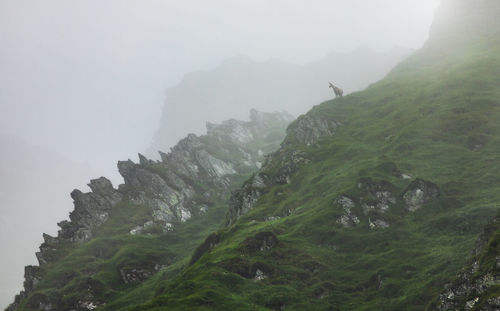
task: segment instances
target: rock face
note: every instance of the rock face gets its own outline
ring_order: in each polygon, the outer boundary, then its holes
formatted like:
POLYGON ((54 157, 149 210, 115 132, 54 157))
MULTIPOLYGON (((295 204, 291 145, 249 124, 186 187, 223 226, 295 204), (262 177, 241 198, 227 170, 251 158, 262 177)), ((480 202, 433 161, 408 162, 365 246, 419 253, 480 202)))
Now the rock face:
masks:
POLYGON ((486 227, 483 233, 478 239, 468 266, 457 278, 453 283, 447 285, 445 289, 439 297, 435 310, 444 311, 463 310, 495 311, 500 309, 500 296, 490 294, 500 287, 500 254, 498 254, 496 236, 500 229, 500 216, 497 215, 486 227))
POLYGON ((404 192, 403 197, 407 205, 409 211, 413 212, 419 209, 427 202, 439 196, 440 195, 440 191, 438 186, 430 182, 425 181, 421 179, 417 179, 412 182, 404 192))
POLYGON ((337 127, 341 125, 340 123, 334 120, 329 119, 323 116, 314 116, 307 114, 299 117, 293 126, 291 126, 287 132, 287 138, 289 139, 293 138, 299 142, 308 146, 317 143, 322 137, 331 136, 335 133, 337 127))
MULTIPOLYGON (((58 224, 60 228, 57 238, 44 234, 44 241, 36 254, 40 267, 28 266, 25 271, 24 290, 16 297, 15 301, 7 310, 15 310, 21 301, 29 296, 43 277, 42 267, 57 260, 61 246, 70 243, 84 243, 93 238, 98 228, 108 220, 110 211, 117 203, 124 201, 147 207, 150 212, 149 219, 142 225, 130 228, 130 234, 134 235, 166 232, 175 230, 175 226, 192 218, 202 216, 217 199, 227 198, 240 181, 242 176, 247 176, 261 167, 265 153, 276 150, 284 137, 286 128, 293 118, 288 113, 263 113, 252 109, 249 121, 229 120, 218 124, 207 124, 207 134, 203 136, 188 135, 167 153, 160 152, 161 161, 151 161, 139 153, 139 163, 135 163, 130 160, 117 162, 118 169, 125 182, 115 190, 109 180, 103 177, 92 180, 89 184, 91 192, 85 193, 76 189, 70 194, 74 201, 74 210, 70 213, 69 220, 62 221, 58 224)), ((129 267, 120 269, 121 281, 126 284, 143 282, 158 270, 155 266, 146 268, 142 267, 129 267)), ((100 303, 89 296, 82 297, 74 306, 74 310, 94 310, 100 303)), ((56 302, 50 300, 42 294, 39 299, 31 298, 40 310, 59 310, 56 302)), ((264 182, 256 178, 255 187, 264 182)), ((247 198, 248 205, 253 199, 247 198)))
POLYGON ((358 217, 352 213, 352 209, 355 205, 354 201, 350 198, 346 196, 343 195, 338 197, 335 203, 337 205, 341 207, 343 211, 343 215, 336 221, 341 224, 345 227, 351 227, 357 225, 360 221, 358 217))
MULTIPOLYGON (((129 194, 134 194, 129 198, 138 204, 145 204, 152 207, 152 222, 164 227, 165 232, 173 229, 176 223, 183 222, 196 215, 206 213, 207 205, 203 202, 226 196, 234 186, 233 182, 234 176, 240 176, 258 169, 264 160, 264 150, 276 149, 284 134, 285 128, 293 118, 285 113, 261 113, 253 109, 250 113, 250 121, 246 122, 235 120, 224 121, 219 125, 208 123, 207 128, 207 135, 200 137, 190 134, 171 149, 170 153, 160 153, 162 160, 158 162, 151 161, 142 156, 142 164, 134 164, 131 160, 118 162, 118 168, 125 181, 122 191, 127 190, 129 194), (275 137, 269 136, 272 132, 280 134, 275 137), (208 189, 202 190, 206 185, 210 185, 208 189)), ((248 204, 252 204, 253 198, 259 194, 240 198, 248 204)), ((134 228, 133 234, 139 233, 151 223, 145 223, 142 227, 134 228)), ((255 187, 260 182, 256 180, 255 187)))
POLYGON ((230 225, 234 223, 238 218, 245 214, 253 208, 262 194, 263 194, 266 187, 266 183, 267 175, 260 173, 250 178, 243 186, 243 187, 234 192, 230 200, 230 208, 228 211, 226 225, 230 225))
POLYGON ((70 221, 63 221, 57 224, 60 228, 57 238, 46 234, 43 235, 44 241, 36 255, 40 265, 50 262, 53 254, 61 242, 84 242, 91 239, 96 229, 108 219, 109 211, 111 207, 120 201, 123 195, 114 189, 110 181, 103 177, 93 180, 88 184, 92 191, 87 193, 84 193, 76 189, 70 194, 74 201, 74 209, 70 214, 70 221))
POLYGON ((243 185, 243 187, 234 192, 230 201, 230 206, 227 216, 226 225, 231 225, 240 217, 248 212, 254 207, 261 195, 263 195, 268 187, 274 184, 288 184, 295 172, 310 161, 305 156, 303 151, 293 148, 287 148, 289 144, 307 145, 316 144, 320 138, 334 135, 336 128, 341 124, 333 120, 330 120, 321 116, 315 116, 305 115, 300 117, 288 127, 286 137, 278 150, 268 156, 261 169, 243 185))

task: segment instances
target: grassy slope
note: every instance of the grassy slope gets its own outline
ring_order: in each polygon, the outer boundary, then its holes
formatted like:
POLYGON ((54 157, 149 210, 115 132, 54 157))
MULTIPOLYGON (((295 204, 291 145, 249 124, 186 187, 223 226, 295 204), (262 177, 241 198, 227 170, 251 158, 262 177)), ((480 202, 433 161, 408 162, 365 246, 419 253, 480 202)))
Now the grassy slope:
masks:
POLYGON ((134 310, 258 310, 279 309, 284 306, 288 310, 422 310, 431 304, 443 287, 462 267, 477 236, 488 219, 496 213, 500 200, 497 186, 500 181, 500 47, 497 41, 477 42, 438 58, 436 50, 424 49, 399 66, 385 79, 364 91, 319 105, 308 113, 326 115, 344 124, 333 137, 325 139, 317 146, 287 146, 304 150, 311 161, 296 174, 289 185, 273 186, 260 200, 257 207, 231 227, 218 232, 222 242, 168 285, 161 296, 134 310), (357 194, 356 181, 363 177, 389 181, 401 190, 410 182, 392 175, 394 165, 402 172, 434 182, 440 186, 444 196, 412 214, 405 214, 396 208, 392 213, 393 225, 387 229, 369 230, 365 219, 355 228, 343 228, 335 221, 342 211, 332 203, 340 193, 357 194), (262 231, 270 231, 278 236, 279 244, 268 252, 250 251, 245 247, 251 237, 262 231), (271 276, 259 282, 240 276, 257 266, 265 268, 271 276), (294 211, 291 216, 272 221, 263 221, 267 216, 282 215, 288 208, 294 211))
POLYGON ((45 275, 34 294, 20 306, 20 310, 34 309, 38 306, 31 305, 30 301, 38 302, 37 293, 42 293, 50 297, 64 296, 57 305, 64 311, 65 306, 74 305, 74 299, 80 299, 82 290, 86 291, 90 282, 98 301, 107 301, 105 310, 125 310, 132 305, 146 301, 154 297, 155 293, 162 290, 162 281, 172 278, 186 263, 191 253, 203 240, 209 233, 217 229, 220 221, 224 215, 227 206, 219 202, 207 213, 207 217, 198 217, 178 226, 177 231, 159 235, 145 235, 133 236, 128 234, 129 229, 149 219, 147 207, 134 205, 129 202, 124 201, 114 207, 110 214, 109 221, 100 228, 94 239, 82 245, 69 245, 63 248, 65 254, 60 254, 61 259, 42 268, 45 275), (122 284, 119 269, 149 267, 159 263, 166 267, 142 284, 122 284))

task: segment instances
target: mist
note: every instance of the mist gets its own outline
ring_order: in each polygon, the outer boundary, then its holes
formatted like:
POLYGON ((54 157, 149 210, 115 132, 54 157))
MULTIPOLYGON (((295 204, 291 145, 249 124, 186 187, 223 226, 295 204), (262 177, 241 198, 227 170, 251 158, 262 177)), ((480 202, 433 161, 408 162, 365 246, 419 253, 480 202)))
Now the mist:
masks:
MULTIPOLYGON (((66 218, 72 207, 69 192, 73 187, 87 191, 88 180, 102 175, 110 178, 115 186, 122 181, 116 170, 116 160, 138 157, 137 153, 149 149, 155 132, 159 130, 166 90, 179 84, 189 72, 213 70, 230 58, 243 57, 255 62, 280 61, 296 66, 311 64, 334 52, 348 54, 364 46, 376 52, 386 53, 397 47, 412 49, 420 47, 427 38, 433 15, 440 0, 372 0, 334 1, 330 0, 184 1, 141 1, 119 0, 95 1, 74 0, 70 1, 0 0, 0 129, 2 162, 9 167, 1 171, 0 220, 7 240, 2 239, 3 254, 0 266, 18 273, 2 280, 0 306, 6 306, 22 285, 22 266, 35 263, 35 245, 40 244, 42 232, 56 232, 56 222, 66 218), (26 165, 35 158, 36 166, 26 165)), ((223 117, 241 117, 242 109, 211 115, 209 121, 219 121, 223 117)), ((294 114, 303 113, 316 102, 308 102, 293 110, 294 114)), ((284 108, 269 102, 264 107, 270 111, 284 108)), ((174 115, 177 120, 188 119, 190 115, 174 115)), ((350 92, 367 85, 356 85, 350 92)), ((328 91, 326 80, 322 86, 328 91)))

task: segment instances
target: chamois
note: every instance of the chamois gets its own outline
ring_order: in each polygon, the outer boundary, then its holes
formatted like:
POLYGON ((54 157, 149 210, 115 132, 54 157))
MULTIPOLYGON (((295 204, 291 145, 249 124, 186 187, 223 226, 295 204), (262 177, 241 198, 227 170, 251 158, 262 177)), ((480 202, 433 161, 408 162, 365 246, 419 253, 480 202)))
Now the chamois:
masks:
POLYGON ((332 88, 337 98, 338 97, 342 97, 343 95, 343 90, 341 88, 337 87, 330 82, 329 83, 329 88, 332 88))

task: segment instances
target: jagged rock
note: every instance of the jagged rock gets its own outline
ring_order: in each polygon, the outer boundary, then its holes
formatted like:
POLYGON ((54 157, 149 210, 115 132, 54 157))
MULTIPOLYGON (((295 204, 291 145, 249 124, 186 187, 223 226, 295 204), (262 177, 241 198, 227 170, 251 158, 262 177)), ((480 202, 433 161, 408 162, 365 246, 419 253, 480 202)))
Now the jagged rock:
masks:
POLYGON ((82 242, 87 241, 92 237, 93 231, 107 220, 109 211, 112 206, 109 200, 102 196, 92 192, 88 193, 83 193, 79 190, 75 190, 70 194, 74 201, 75 209, 70 214, 70 219, 72 224, 77 227, 71 240, 77 242, 82 242))
MULTIPOLYGON (((174 146, 169 153, 160 153, 162 161, 155 165, 165 168, 161 174, 148 168, 153 164, 142 157, 141 164, 137 165, 130 161, 119 162, 118 166, 127 186, 137 189, 146 189, 145 193, 137 195, 133 200, 139 204, 146 204, 152 207, 152 218, 156 222, 172 223, 178 221, 182 222, 190 218, 195 214, 200 214, 206 212, 207 205, 200 205, 193 201, 195 191, 193 187, 185 182, 187 178, 194 181, 207 180, 216 188, 204 194, 205 198, 214 198, 229 190, 229 176, 236 174, 240 165, 253 168, 259 167, 263 157, 263 152, 254 154, 247 151, 246 143, 260 139, 269 128, 275 128, 277 124, 285 124, 292 119, 289 115, 281 113, 269 114, 251 110, 250 122, 230 120, 217 124, 207 123, 207 136, 201 137, 191 134, 174 146), (225 160, 210 152, 204 140, 221 142, 222 147, 229 143, 230 150, 220 150, 222 154, 229 151, 232 156, 231 161, 225 160), (157 194, 153 199, 151 193, 157 194)), ((242 213, 251 208, 261 194, 259 189, 265 187, 261 178, 256 176, 253 185, 240 192, 241 196, 236 196, 233 201, 239 201, 243 206, 242 213)), ((292 161, 299 162, 298 155, 294 155, 292 161)), ((140 228, 134 228, 134 233, 141 232, 140 228)))
MULTIPOLYGON (((119 170, 123 177, 127 186, 132 188, 139 192, 136 196, 130 198, 135 204, 145 204, 151 207, 152 213, 152 220, 156 222, 170 223, 175 222, 183 222, 191 218, 192 214, 190 210, 187 206, 187 202, 194 194, 194 189, 187 185, 173 174, 167 175, 167 180, 163 179, 160 175, 130 161, 123 161, 118 163, 119 170), (180 190, 178 186, 184 186, 180 190)), ((141 232, 136 230, 135 233, 141 232)))
POLYGON ((385 228, 390 227, 390 222, 383 215, 388 212, 390 208, 396 204, 399 191, 396 187, 386 180, 375 181, 369 178, 363 178, 358 181, 358 189, 363 190, 364 194, 359 199, 364 215, 368 217, 368 224, 370 229, 385 228))
POLYGON ((298 171, 301 167, 309 162, 305 157, 305 152, 298 150, 287 151, 283 148, 268 156, 264 165, 257 174, 252 177, 238 190, 234 192, 230 200, 230 207, 227 216, 226 225, 231 225, 240 217, 245 214, 253 208, 262 194, 267 187, 273 184, 287 184, 291 182, 291 178, 294 173, 298 171), (272 178, 263 172, 272 167, 278 167, 277 173, 272 178))
MULTIPOLYGON (((74 209, 70 214, 70 222, 64 220, 58 224, 61 229, 58 234, 57 239, 69 240, 75 242, 83 242, 89 240, 92 236, 94 231, 107 220, 109 211, 113 205, 117 203, 122 199, 122 195, 113 188, 111 182, 102 176, 101 178, 92 180, 89 185, 93 192, 83 193, 79 190, 75 190, 70 194, 74 201, 74 209)), ((50 244, 46 242, 45 244, 50 244)))
POLYGON ((264 272, 259 269, 256 269, 255 274, 254 280, 259 281, 263 280, 267 278, 269 277, 264 273, 264 272))
POLYGON ((56 247, 59 243, 59 239, 58 239, 47 234, 43 233, 44 244, 45 244, 50 247, 56 247))
POLYGON ((160 175, 144 168, 140 165, 135 164, 130 160, 128 161, 122 161, 118 162, 119 172, 123 177, 127 186, 143 191, 150 195, 163 198, 165 202, 174 205, 178 204, 181 199, 178 192, 173 189, 160 175))
POLYGON ((154 269, 149 269, 134 268, 130 269, 119 269, 123 284, 136 283, 140 283, 146 280, 152 276, 155 271, 154 269))
POLYGON ((294 140, 302 144, 308 145, 308 146, 316 143, 322 138, 327 136, 331 136, 335 133, 338 126, 341 124, 324 116, 320 116, 309 114, 300 116, 288 129, 287 132, 287 139, 285 140, 285 144, 293 140, 294 140))
POLYGON ((92 191, 88 193, 83 193, 79 190, 75 190, 70 194, 74 201, 74 209, 70 214, 70 221, 63 221, 57 224, 61 229, 58 233, 58 237, 52 237, 44 233, 44 242, 40 247, 40 252, 35 253, 40 265, 46 264, 53 260, 53 255, 56 250, 61 240, 76 242, 83 242, 87 241, 92 237, 95 230, 107 220, 109 211, 113 205, 117 203, 122 199, 122 195, 114 189, 111 183, 108 179, 103 177, 93 180, 88 184, 92 191))
POLYGON ((304 164, 308 163, 310 161, 304 157, 304 152, 298 150, 294 150, 291 152, 286 154, 282 157, 281 162, 280 168, 275 180, 277 184, 289 184, 291 180, 291 176, 304 164))
POLYGON ((357 225, 360 221, 358 217, 352 212, 352 208, 355 206, 355 202, 350 198, 346 196, 342 195, 335 200, 335 204, 339 205, 343 210, 343 214, 338 220, 337 218, 337 222, 341 224, 345 227, 351 227, 357 225))
POLYGON ((204 150, 200 150, 196 155, 197 160, 200 166, 207 172, 210 177, 215 178, 221 178, 225 175, 235 174, 236 172, 231 163, 225 162, 214 157, 204 150))
POLYGON ((25 280, 23 286, 24 284, 24 291, 26 295, 32 292, 41 279, 40 272, 40 268, 36 266, 26 266, 25 269, 24 276, 25 280))
POLYGON ((112 185, 111 181, 104 177, 99 177, 101 178, 91 180, 89 184, 88 185, 92 191, 94 193, 101 196, 106 199, 113 205, 117 203, 122 199, 122 195, 115 190, 112 185))
MULTIPOLYGON (((487 269, 483 269, 483 273, 479 273, 482 254, 488 251, 490 239, 500 227, 500 217, 498 214, 485 228, 483 232, 477 240, 472 257, 467 268, 459 274, 457 278, 452 284, 448 284, 443 292, 439 296, 436 308, 435 309, 440 311, 471 310, 478 304, 482 306, 477 310, 486 311, 495 311, 500 310, 500 297, 491 297, 488 293, 490 288, 497 287, 500 285, 500 268, 497 262, 492 266, 487 269)), ((494 242, 492 248, 496 250, 496 245, 494 242)), ((498 256, 494 258, 496 262, 498 256)))
MULTIPOLYGON (((60 229, 57 237, 53 237, 47 234, 43 234, 44 241, 40 247, 40 251, 35 254, 40 265, 44 265, 55 260, 55 253, 60 244, 61 240, 72 242, 83 242, 89 240, 92 236, 95 230, 107 220, 109 211, 111 207, 122 199, 122 195, 115 190, 108 179, 102 177, 93 180, 88 184, 93 192, 83 193, 79 190, 75 190, 70 194, 74 201, 74 209, 70 214, 70 221, 65 220, 58 223, 60 229)), ((41 279, 39 267, 33 266, 26 266, 25 273, 24 290, 17 295, 14 302, 6 310, 15 310, 20 302, 31 294, 41 279)), ((36 303, 38 310, 55 310, 53 304, 42 297, 40 301, 36 303)))
POLYGON ((262 194, 266 186, 265 177, 266 176, 259 174, 253 176, 250 180, 245 183, 242 188, 234 192, 230 199, 230 206, 227 217, 226 224, 229 225, 233 224, 238 218, 245 214, 253 208, 262 194))
POLYGON ((91 297, 84 300, 79 300, 77 304, 77 310, 94 310, 98 308, 99 306, 100 305, 92 301, 91 300, 92 297, 91 297))
POLYGON ((366 191, 368 195, 377 199, 374 201, 366 201, 363 196, 360 199, 364 214, 367 215, 372 211, 378 211, 383 213, 387 211, 391 205, 397 204, 396 194, 397 188, 387 181, 383 180, 379 181, 374 181, 370 179, 361 179, 358 183, 358 188, 366 191))
POLYGON ((162 159, 163 163, 169 165, 179 174, 186 177, 191 178, 195 180, 200 172, 198 165, 192 158, 193 154, 202 146, 202 142, 197 136, 193 134, 189 134, 186 138, 182 139, 179 143, 172 148, 170 153, 165 155, 162 159))
POLYGON ((433 199, 439 197, 440 193, 439 187, 435 184, 421 179, 416 179, 407 187, 403 194, 403 198, 406 203, 407 208, 411 213, 421 208, 424 204, 433 199))
POLYGON ((144 232, 150 228, 152 228, 154 225, 155 224, 154 221, 147 221, 147 222, 142 225, 143 226, 138 226, 131 230, 130 229, 130 234, 132 235, 136 235, 144 233, 144 232))
POLYGON ((387 228, 390 226, 389 223, 383 220, 379 219, 374 219, 373 222, 370 218, 369 220, 369 225, 370 229, 382 228, 387 228))
POLYGON ((148 159, 143 155, 140 152, 138 155, 139 160, 139 164, 143 165, 144 166, 149 165, 154 163, 153 161, 148 159))

